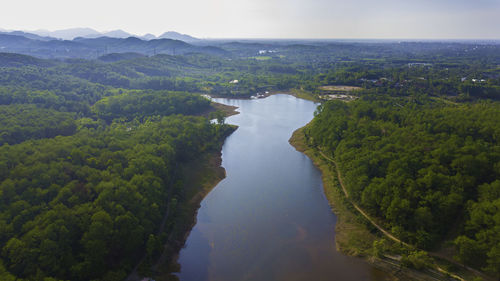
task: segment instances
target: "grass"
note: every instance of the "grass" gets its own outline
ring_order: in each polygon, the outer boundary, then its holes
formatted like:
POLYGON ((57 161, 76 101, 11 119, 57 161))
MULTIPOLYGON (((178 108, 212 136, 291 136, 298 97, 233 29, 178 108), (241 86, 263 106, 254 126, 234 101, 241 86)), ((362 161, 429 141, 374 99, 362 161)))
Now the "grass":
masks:
POLYGON ((211 106, 214 108, 214 111, 220 111, 224 112, 225 116, 228 117, 234 115, 239 114, 239 112, 235 110, 239 107, 234 106, 226 105, 220 103, 212 102, 211 106))
POLYGON ((360 87, 352 86, 334 85, 325 85, 327 86, 322 86, 318 88, 321 90, 327 91, 344 92, 350 92, 363 89, 360 87))
POLYGON ((225 115, 227 117, 233 115, 240 114, 238 113, 240 112, 236 111, 237 107, 228 105, 220 104, 222 103, 211 102, 210 107, 206 110, 202 112, 199 114, 198 115, 206 117, 209 117, 211 112, 220 111, 222 111, 225 115))
POLYGON ((314 102, 318 102, 322 101, 318 98, 318 96, 310 92, 304 90, 298 89, 291 89, 288 93, 298 98, 303 98, 301 99, 309 100, 314 102))
POLYGON ((270 60, 273 58, 270 56, 257 56, 253 57, 250 57, 256 60, 264 61, 265 60, 270 60))

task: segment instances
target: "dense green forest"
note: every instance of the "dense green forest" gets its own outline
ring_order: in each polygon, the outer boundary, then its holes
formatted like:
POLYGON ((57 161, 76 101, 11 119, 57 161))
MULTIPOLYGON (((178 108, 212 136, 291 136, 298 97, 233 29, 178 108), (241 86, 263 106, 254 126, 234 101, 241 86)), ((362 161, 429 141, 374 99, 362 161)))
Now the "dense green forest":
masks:
POLYGON ((74 118, 74 114, 64 112, 60 112, 50 109, 38 108, 34 105, 0 105, 0 143, 14 144, 30 139, 49 138, 61 135, 71 135, 75 133, 77 127, 74 118))
POLYGON ((174 116, 158 118, 140 123, 116 123, 105 129, 83 129, 71 136, 25 142, 14 146, 5 145, 0 148, 1 186, 0 241, 3 245, 2 254, 5 266, 12 273, 21 277, 37 279, 48 276, 63 280, 90 280, 98 278, 105 280, 122 280, 140 256, 146 243, 151 239, 158 239, 155 235, 174 189, 176 163, 191 159, 212 147, 220 132, 204 118, 174 116))
MULTIPOLYGON (((117 88, 114 82, 101 84, 95 79, 83 75, 87 69, 75 62, 62 67, 60 62, 32 65, 36 59, 23 60, 23 56, 15 58, 17 63, 0 69, 0 280, 123 280, 142 259, 141 271, 148 272, 148 266, 155 262, 177 221, 176 214, 190 198, 186 198, 182 183, 183 179, 178 172, 183 163, 194 160, 219 147, 222 141, 232 129, 228 126, 209 122, 203 115, 211 111, 211 102, 197 93, 175 92, 151 88, 133 90, 117 88)), ((114 75, 111 69, 104 68, 97 76, 107 75, 107 83, 114 75)), ((121 69, 119 64, 112 69, 121 69)))
POLYGON ((350 103, 331 101, 320 106, 314 119, 307 131, 309 141, 323 151, 334 156, 344 177, 344 181, 352 197, 373 216, 378 218, 394 233, 400 238, 423 249, 432 249, 445 239, 452 237, 458 250, 457 258, 467 265, 482 269, 498 277, 500 273, 500 184, 500 124, 500 111, 497 103, 487 102, 451 105, 425 100, 391 99, 368 96, 350 103))
POLYGON ((210 101, 199 94, 233 97, 247 97, 268 91, 298 90, 317 100, 333 93, 320 88, 326 85, 346 85, 362 87, 353 94, 359 99, 351 103, 325 102, 320 108, 308 131, 309 141, 337 158, 353 198, 401 238, 422 248, 432 249, 451 239, 456 247, 457 260, 498 277, 500 265, 500 150, 499 145, 500 45, 469 42, 291 42, 213 42, 215 46, 196 46, 174 40, 105 39, 44 42, 24 42, 33 48, 21 48, 6 34, 0 40, 6 49, 36 56, 0 52, 0 280, 122 280, 145 254, 148 265, 158 256, 175 219, 169 215, 166 231, 159 232, 165 211, 179 209, 183 202, 182 178, 177 174, 177 167, 216 147, 231 130, 218 111, 219 124, 211 124, 203 115, 211 110, 210 101), (59 44, 73 47, 62 53, 54 47, 59 44))
POLYGON ((123 118, 130 120, 137 118, 143 118, 147 116, 182 114, 188 115, 202 112, 209 109, 210 105, 210 101, 203 97, 183 92, 167 92, 163 91, 141 92, 135 91, 114 96, 106 97, 94 104, 93 110, 97 116, 107 121, 119 118, 123 118))

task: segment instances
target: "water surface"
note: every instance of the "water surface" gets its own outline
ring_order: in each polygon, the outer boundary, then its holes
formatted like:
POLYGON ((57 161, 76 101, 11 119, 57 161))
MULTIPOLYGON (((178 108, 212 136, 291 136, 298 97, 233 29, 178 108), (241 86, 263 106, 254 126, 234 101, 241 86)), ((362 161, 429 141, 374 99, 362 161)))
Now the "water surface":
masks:
POLYGON ((239 107, 240 114, 227 118, 226 122, 240 126, 226 141, 222 150, 222 166, 226 169, 227 177, 214 188, 202 202, 197 217, 197 223, 190 234, 178 260, 181 265, 180 281, 287 280, 385 280, 385 275, 361 260, 345 256, 336 251, 334 238, 335 216, 331 211, 323 191, 321 174, 308 157, 294 149, 288 142, 293 131, 311 121, 317 104, 287 95, 274 95, 264 99, 248 100, 214 99, 216 102, 239 107))

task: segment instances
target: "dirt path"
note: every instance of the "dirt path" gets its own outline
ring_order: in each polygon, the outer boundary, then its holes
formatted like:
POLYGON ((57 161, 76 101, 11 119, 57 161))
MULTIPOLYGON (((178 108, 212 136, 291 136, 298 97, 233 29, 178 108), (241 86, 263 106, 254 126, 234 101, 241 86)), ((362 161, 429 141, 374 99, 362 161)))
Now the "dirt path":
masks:
MULTIPOLYGON (((337 177, 341 188, 347 200, 353 205, 356 210, 384 235, 390 239, 407 247, 412 248, 418 249, 418 248, 402 241, 393 235, 378 224, 362 209, 352 200, 351 200, 348 192, 343 182, 341 173, 335 160, 325 155, 318 147, 317 151, 321 154, 321 156, 325 159, 334 165, 335 169, 337 173, 337 177)), ((439 258, 443 259, 451 263, 460 267, 464 267, 465 266, 457 262, 444 255, 434 252, 429 252, 425 251, 430 255, 439 258)), ((466 281, 462 277, 447 271, 443 269, 436 265, 437 270, 454 278, 461 281, 466 281)), ((469 267, 465 267, 468 270, 482 277, 487 280, 493 280, 488 276, 484 275, 483 273, 469 267)))
POLYGON ((352 200, 350 200, 350 197, 348 192, 343 183, 342 177, 336 161, 331 158, 327 156, 320 150, 318 150, 319 152, 325 159, 334 164, 337 174, 340 185, 342 190, 346 197, 349 201, 362 216, 364 217, 374 226, 387 237, 396 242, 406 246, 409 247, 413 247, 397 238, 389 232, 387 231, 378 224, 362 209, 352 200))

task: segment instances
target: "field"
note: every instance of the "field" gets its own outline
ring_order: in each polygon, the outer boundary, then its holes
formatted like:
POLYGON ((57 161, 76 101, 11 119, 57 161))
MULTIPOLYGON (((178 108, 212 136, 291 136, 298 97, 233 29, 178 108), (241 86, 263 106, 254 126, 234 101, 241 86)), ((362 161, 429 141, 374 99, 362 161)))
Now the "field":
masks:
POLYGON ((261 61, 270 60, 273 58, 269 56, 256 56, 251 58, 253 58, 253 59, 261 61))
POLYGON ((345 92, 350 92, 360 90, 363 88, 354 86, 334 85, 328 85, 326 86, 320 86, 319 89, 325 91, 345 92))

